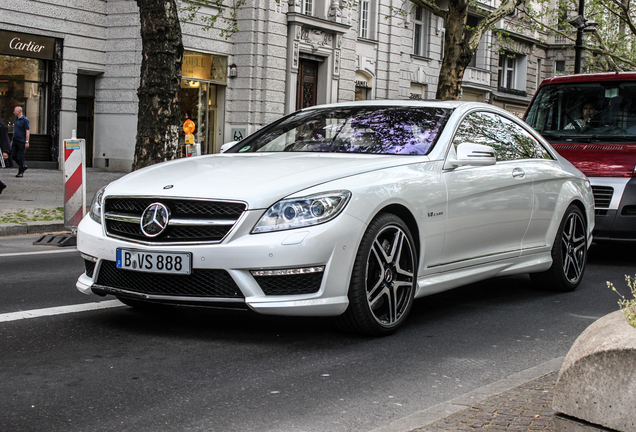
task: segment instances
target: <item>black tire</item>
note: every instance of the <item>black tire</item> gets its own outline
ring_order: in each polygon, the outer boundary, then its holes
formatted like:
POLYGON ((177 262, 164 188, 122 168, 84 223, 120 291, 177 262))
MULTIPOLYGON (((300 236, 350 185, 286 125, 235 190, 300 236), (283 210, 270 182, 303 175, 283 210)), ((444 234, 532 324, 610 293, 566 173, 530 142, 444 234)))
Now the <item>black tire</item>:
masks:
POLYGON ((587 260, 587 231, 586 220, 582 211, 576 205, 571 205, 565 213, 557 232, 551 252, 553 261, 552 265, 547 271, 530 275, 533 282, 540 288, 563 292, 567 292, 575 290, 582 280, 587 260))
POLYGON ((364 234, 355 259, 348 295, 349 305, 345 313, 337 318, 337 322, 343 329, 373 336, 383 336, 395 332, 405 321, 412 307, 417 280, 417 257, 412 236, 407 226, 399 217, 389 213, 379 215, 371 223, 364 234))

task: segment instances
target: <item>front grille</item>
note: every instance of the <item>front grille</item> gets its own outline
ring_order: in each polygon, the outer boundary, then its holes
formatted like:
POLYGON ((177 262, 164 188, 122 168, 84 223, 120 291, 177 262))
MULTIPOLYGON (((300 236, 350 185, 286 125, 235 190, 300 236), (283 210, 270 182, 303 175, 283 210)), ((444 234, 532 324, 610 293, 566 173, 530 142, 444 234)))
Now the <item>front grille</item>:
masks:
POLYGON ((97 263, 91 260, 85 260, 87 259, 84 260, 85 266, 85 272, 87 276, 92 278, 93 276, 96 264, 97 263))
POLYGON ((102 261, 96 283, 103 286, 117 288, 141 294, 169 296, 196 297, 223 298, 245 298, 230 275, 225 270, 209 269, 193 269, 191 275, 176 275, 140 272, 128 270, 118 269, 114 261, 102 261))
POLYGON ((319 292, 324 272, 313 273, 293 275, 271 276, 255 276, 254 278, 266 295, 290 295, 309 294, 319 292))
POLYGON ((595 208, 609 208, 610 202, 611 202, 614 191, 613 187, 603 186, 592 186, 593 196, 594 194, 595 208))
POLYGON ((109 236, 150 243, 208 242, 220 242, 231 230, 246 209, 245 203, 235 202, 175 199, 171 198, 140 198, 112 197, 106 199, 104 204, 105 222, 106 231, 109 236), (155 237, 148 237, 142 232, 140 222, 143 213, 149 205, 157 202, 161 203, 169 209, 171 222, 161 234, 155 237))

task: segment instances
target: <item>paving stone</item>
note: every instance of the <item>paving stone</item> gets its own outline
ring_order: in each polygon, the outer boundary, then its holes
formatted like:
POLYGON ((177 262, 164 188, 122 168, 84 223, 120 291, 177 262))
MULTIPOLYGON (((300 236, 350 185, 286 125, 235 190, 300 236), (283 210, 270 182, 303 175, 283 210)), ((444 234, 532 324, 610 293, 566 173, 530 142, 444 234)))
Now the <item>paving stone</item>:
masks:
POLYGON ((483 432, 504 431, 510 432, 517 431, 535 431, 554 432, 553 417, 555 413, 551 408, 552 396, 558 373, 554 372, 523 385, 482 401, 477 402, 465 410, 456 413, 437 422, 414 431, 415 432, 437 432, 456 431, 483 432))

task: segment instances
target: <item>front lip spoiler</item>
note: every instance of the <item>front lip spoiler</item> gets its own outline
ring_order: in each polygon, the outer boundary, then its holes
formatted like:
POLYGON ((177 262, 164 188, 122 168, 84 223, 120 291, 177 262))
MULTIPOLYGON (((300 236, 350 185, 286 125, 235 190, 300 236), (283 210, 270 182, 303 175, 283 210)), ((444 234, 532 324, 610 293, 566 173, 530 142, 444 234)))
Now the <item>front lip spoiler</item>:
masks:
POLYGON ((189 297, 181 296, 169 296, 161 295, 143 294, 122 289, 95 284, 91 285, 91 291, 95 294, 102 296, 110 294, 115 296, 160 303, 207 307, 220 307, 236 309, 249 309, 244 298, 189 297))

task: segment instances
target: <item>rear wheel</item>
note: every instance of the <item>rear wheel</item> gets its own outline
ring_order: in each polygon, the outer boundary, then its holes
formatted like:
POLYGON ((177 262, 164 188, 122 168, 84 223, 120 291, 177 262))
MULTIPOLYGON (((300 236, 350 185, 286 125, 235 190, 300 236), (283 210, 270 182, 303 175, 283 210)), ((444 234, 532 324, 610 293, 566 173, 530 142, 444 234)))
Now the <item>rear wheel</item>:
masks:
POLYGON ((337 319, 339 324, 346 329, 369 335, 379 336, 390 334, 399 328, 406 319, 412 307, 416 283, 417 267, 417 257, 412 236, 406 224, 398 217, 392 214, 382 214, 371 222, 362 239, 355 261, 348 294, 349 305, 345 313, 337 319))
POLYGON ((585 219, 581 210, 576 205, 571 205, 566 212, 559 227, 552 249, 552 266, 546 272, 531 274, 532 281, 542 288, 565 292, 575 290, 581 281, 584 273, 587 257, 587 233, 585 219))

